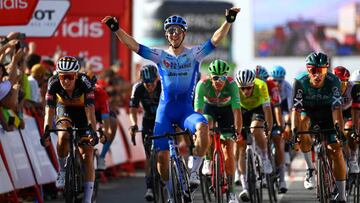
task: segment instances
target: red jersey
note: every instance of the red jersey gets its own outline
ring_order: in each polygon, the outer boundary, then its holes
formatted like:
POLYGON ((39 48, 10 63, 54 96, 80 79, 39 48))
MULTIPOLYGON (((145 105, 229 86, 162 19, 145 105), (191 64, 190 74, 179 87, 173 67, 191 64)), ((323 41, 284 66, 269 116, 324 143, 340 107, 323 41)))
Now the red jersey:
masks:
POLYGON ((280 92, 278 86, 273 82, 275 81, 269 80, 266 81, 268 87, 269 97, 270 95, 271 105, 273 106, 280 105, 281 101, 281 99, 280 92))
POLYGON ((94 92, 95 94, 95 112, 100 112, 102 116, 104 114, 109 114, 110 110, 109 109, 109 101, 108 103, 109 98, 108 93, 97 84, 95 84, 94 92))

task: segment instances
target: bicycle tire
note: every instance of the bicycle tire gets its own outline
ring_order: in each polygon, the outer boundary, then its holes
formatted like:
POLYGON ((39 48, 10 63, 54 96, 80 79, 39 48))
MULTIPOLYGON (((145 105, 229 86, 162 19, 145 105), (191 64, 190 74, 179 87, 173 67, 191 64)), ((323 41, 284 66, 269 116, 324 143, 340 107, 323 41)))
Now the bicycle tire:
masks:
POLYGON ((274 181, 273 174, 266 174, 265 177, 266 175, 267 189, 268 189, 269 201, 271 203, 276 203, 277 201, 276 193, 274 185, 275 182, 274 181))
POLYGON ((185 160, 181 157, 177 160, 179 160, 179 166, 180 170, 181 170, 179 174, 182 178, 183 184, 184 189, 182 195, 184 203, 190 203, 194 200, 192 200, 191 189, 189 179, 189 174, 187 168, 185 164, 185 160))
POLYGON ((262 176, 260 163, 260 159, 259 156, 255 156, 254 159, 255 157, 255 162, 256 174, 258 174, 256 185, 257 202, 260 203, 264 202, 263 201, 263 191, 262 176))
POLYGON ((165 203, 165 199, 163 187, 161 181, 158 181, 162 179, 161 178, 157 170, 156 159, 156 154, 153 150, 151 153, 150 160, 150 172, 152 180, 152 186, 154 198, 153 197, 153 202, 156 203, 165 203))
POLYGON ((360 197, 360 185, 359 187, 360 181, 360 175, 358 174, 356 174, 355 184, 354 193, 354 203, 360 203, 359 201, 360 197))
MULTIPOLYGON (((200 176, 200 182, 202 197, 204 203, 210 202, 212 201, 210 191, 209 181, 209 177, 208 176, 201 173, 199 174, 200 176)), ((202 163, 200 167, 199 171, 202 171, 203 163, 202 163)))
POLYGON ((318 181, 318 191, 319 201, 323 203, 324 202, 326 202, 326 193, 324 175, 325 175, 324 173, 323 164, 322 160, 317 160, 318 171, 317 175, 318 181))
POLYGON ((171 158, 170 163, 169 171, 170 173, 169 175, 172 181, 172 188, 173 198, 175 203, 182 203, 180 188, 179 178, 175 162, 174 158, 171 158))
POLYGON ((215 157, 214 161, 215 177, 214 175, 215 191, 215 197, 216 203, 223 203, 222 183, 223 181, 223 180, 221 176, 220 161, 221 160, 220 155, 218 152, 214 152, 216 153, 213 155, 215 157))
POLYGON ((254 169, 253 155, 252 150, 248 150, 247 153, 247 168, 248 166, 247 174, 248 190, 249 188, 250 202, 253 203, 257 203, 256 186, 256 175, 254 169))
POLYGON ((64 194, 66 203, 71 203, 75 202, 76 193, 75 184, 76 186, 75 179, 75 170, 74 161, 75 163, 74 157, 71 156, 67 158, 66 162, 65 183, 64 194))

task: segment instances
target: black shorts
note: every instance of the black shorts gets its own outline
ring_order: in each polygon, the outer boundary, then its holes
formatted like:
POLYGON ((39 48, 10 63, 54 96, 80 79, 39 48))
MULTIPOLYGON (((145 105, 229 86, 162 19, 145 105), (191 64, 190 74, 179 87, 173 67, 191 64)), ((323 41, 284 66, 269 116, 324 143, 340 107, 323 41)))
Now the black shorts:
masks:
MULTIPOLYGON (((218 126, 221 129, 228 128, 233 128, 234 126, 234 118, 233 111, 231 105, 220 107, 213 105, 212 105, 205 103, 204 110, 204 115, 208 120, 211 119, 217 122, 218 126)), ((228 139, 233 137, 233 131, 229 130, 227 131, 223 131, 222 134, 222 139, 228 139)))
MULTIPOLYGON (((265 120, 264 113, 262 105, 259 105, 261 106, 254 108, 256 109, 249 110, 242 108, 241 108, 243 124, 243 127, 248 127, 250 126, 252 121, 255 120, 259 121, 263 121, 265 120)), ((244 139, 246 139, 246 133, 243 129, 241 133, 242 134, 244 139)))
MULTIPOLYGON (((67 120, 67 121, 71 122, 72 126, 76 128, 87 128, 88 126, 87 115, 86 117, 85 107, 78 107, 66 106, 58 104, 56 111, 57 112, 56 119, 56 124, 57 126, 59 122, 63 120, 67 120)), ((85 130, 83 131, 77 131, 76 135, 79 136, 86 136, 86 132, 85 130)))
POLYGON ((289 110, 287 99, 285 99, 281 101, 280 105, 281 111, 283 115, 285 114, 289 114, 290 113, 289 110))

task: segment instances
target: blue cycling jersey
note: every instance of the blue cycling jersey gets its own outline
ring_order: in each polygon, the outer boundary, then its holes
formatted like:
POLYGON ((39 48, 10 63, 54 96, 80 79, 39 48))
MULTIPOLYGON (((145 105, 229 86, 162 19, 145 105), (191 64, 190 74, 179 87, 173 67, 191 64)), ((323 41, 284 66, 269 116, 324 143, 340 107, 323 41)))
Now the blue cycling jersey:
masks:
POLYGON ((197 75, 199 72, 199 65, 202 59, 212 52, 215 48, 210 39, 201 45, 190 48, 192 49, 185 48, 183 52, 179 55, 175 56, 161 49, 152 49, 143 45, 140 45, 138 53, 142 57, 150 60, 157 64, 158 70, 160 76, 162 88, 161 98, 161 102, 167 102, 177 100, 183 100, 188 102, 192 102, 192 98, 193 96, 196 83, 197 75))
MULTIPOLYGON (((188 129, 194 134, 196 130, 196 124, 200 122, 207 123, 207 121, 203 115, 195 112, 193 108, 192 101, 196 84, 197 76, 199 72, 199 65, 202 59, 208 55, 216 47, 211 43, 211 39, 199 46, 196 46, 190 49, 186 48, 184 50, 180 55, 175 56, 161 49, 152 49, 140 44, 138 53, 139 55, 156 63, 157 65, 160 76, 162 90, 159 105, 157 109, 154 131, 155 136, 174 131, 172 124, 178 124, 179 127, 183 129, 188 129)), ((168 139, 161 139, 157 140, 154 140, 154 148, 158 151, 169 150, 168 139)))

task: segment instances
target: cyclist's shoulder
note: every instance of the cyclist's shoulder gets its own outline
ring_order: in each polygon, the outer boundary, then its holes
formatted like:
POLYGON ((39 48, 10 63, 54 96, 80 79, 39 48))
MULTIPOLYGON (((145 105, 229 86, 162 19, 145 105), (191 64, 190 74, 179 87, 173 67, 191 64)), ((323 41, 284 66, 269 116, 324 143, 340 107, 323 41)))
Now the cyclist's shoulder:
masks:
POLYGON ((135 91, 144 91, 145 89, 145 88, 142 81, 138 81, 134 83, 132 87, 132 90, 135 91))
POLYGON ((329 71, 326 75, 326 78, 325 79, 331 83, 334 84, 340 84, 340 81, 338 77, 334 74, 330 72, 329 71))
POLYGON ((300 72, 295 78, 295 81, 298 81, 302 83, 308 80, 309 78, 309 76, 307 72, 305 71, 300 72))
POLYGON ((256 78, 255 77, 254 83, 254 87, 260 89, 261 89, 265 87, 267 88, 267 83, 264 81, 260 79, 256 78))

